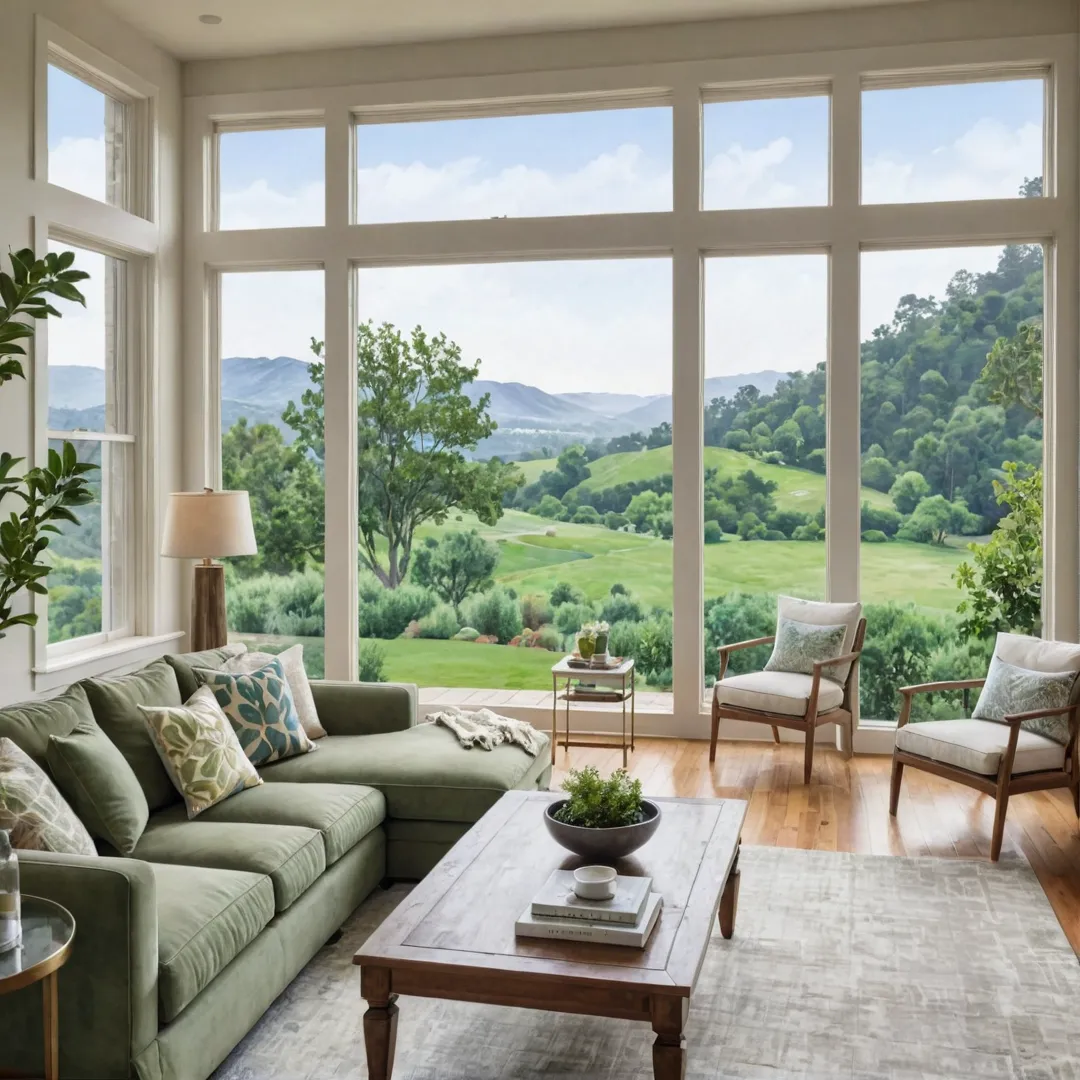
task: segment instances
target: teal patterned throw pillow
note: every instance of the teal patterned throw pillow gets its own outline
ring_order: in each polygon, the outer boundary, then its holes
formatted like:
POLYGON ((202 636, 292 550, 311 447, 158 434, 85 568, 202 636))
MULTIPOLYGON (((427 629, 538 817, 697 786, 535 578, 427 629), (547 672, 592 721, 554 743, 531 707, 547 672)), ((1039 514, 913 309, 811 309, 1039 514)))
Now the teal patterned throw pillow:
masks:
MULTIPOLYGON (((813 674, 813 664, 818 661, 828 660, 841 655, 847 628, 847 624, 827 625, 808 623, 780 616, 778 620, 776 639, 772 653, 765 667, 765 671, 775 671, 813 674)), ((827 677, 836 677, 826 668, 822 673, 827 677)))
MULTIPOLYGON (((976 719, 1001 721, 1005 716, 1038 710, 1059 708, 1068 705, 1077 675, 1076 671, 1056 672, 1042 672, 1015 666, 1002 660, 995 654, 991 661, 986 680, 972 715, 976 719)), ((1047 737, 1062 745, 1069 743, 1069 719, 1067 714, 1054 717, 1044 717, 1023 721, 1021 726, 1025 729, 1047 737)))
POLYGON ((230 721, 250 762, 257 766, 317 749, 303 729, 281 662, 276 658, 262 668, 250 673, 233 673, 203 668, 195 669, 196 676, 213 691, 217 701, 230 721))

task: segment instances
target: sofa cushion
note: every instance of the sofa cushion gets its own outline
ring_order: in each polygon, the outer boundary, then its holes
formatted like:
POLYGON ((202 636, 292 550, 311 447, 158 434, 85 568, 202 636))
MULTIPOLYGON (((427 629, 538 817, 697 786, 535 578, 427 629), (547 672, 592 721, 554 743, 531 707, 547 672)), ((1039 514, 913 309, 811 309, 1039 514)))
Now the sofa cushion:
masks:
POLYGON ((0 737, 9 738, 40 767, 46 767, 46 756, 49 740, 52 735, 66 736, 81 724, 94 724, 94 716, 83 687, 77 683, 52 698, 12 705, 0 710, 0 737))
POLYGON ((181 695, 186 702, 197 689, 201 683, 193 672, 196 667, 215 669, 219 668, 230 658, 245 654, 247 645, 241 644, 227 645, 222 648, 182 654, 171 654, 164 656, 165 660, 175 673, 181 695))
POLYGON ((381 792, 367 786, 346 784, 285 784, 264 785, 242 792, 204 812, 199 820, 298 826, 315 829, 322 833, 327 865, 334 863, 385 818, 385 799, 381 792))
POLYGON ((149 808, 142 788, 129 764, 104 732, 92 719, 87 719, 66 736, 51 735, 46 755, 49 768, 60 790, 93 836, 106 841, 123 854, 130 855, 148 821, 149 808))
MULTIPOLYGON (((1010 725, 974 718, 910 723, 897 731, 896 746, 901 750, 983 775, 996 775, 1009 740, 1010 725)), ((1020 729, 1012 774, 1063 768, 1065 748, 1051 739, 1031 731, 1020 729)))
POLYGON ((207 821, 201 818, 188 822, 185 807, 178 805, 153 815, 133 854, 135 858, 157 863, 245 871, 269 876, 273 885, 276 911, 283 911, 319 877, 326 865, 322 835, 318 830, 293 826, 207 821))
POLYGON ((125 757, 141 785, 151 812, 175 803, 180 797, 160 759, 138 706, 181 706, 183 702, 174 671, 164 660, 160 659, 133 673, 109 679, 87 679, 80 684, 86 692, 96 721, 125 757))
POLYGON ((257 873, 151 863, 156 885, 159 969, 158 992, 161 1023, 170 1023, 263 929, 275 915, 274 890, 270 878, 257 873))
MULTIPOLYGON (((767 671, 733 676, 714 683, 714 695, 718 703, 749 710, 797 716, 805 715, 811 690, 812 676, 795 672, 767 671)), ((823 714, 841 706, 843 701, 843 687, 832 680, 822 677, 819 684, 817 713, 823 714)))
POLYGON ((543 748, 534 758, 518 747, 504 743, 492 751, 465 750, 448 729, 432 724, 423 724, 401 731, 363 736, 329 736, 319 741, 319 752, 268 765, 259 771, 267 783, 286 781, 369 785, 384 793, 388 817, 438 821, 476 822, 507 790, 535 788, 551 759, 547 734, 538 733, 543 748))

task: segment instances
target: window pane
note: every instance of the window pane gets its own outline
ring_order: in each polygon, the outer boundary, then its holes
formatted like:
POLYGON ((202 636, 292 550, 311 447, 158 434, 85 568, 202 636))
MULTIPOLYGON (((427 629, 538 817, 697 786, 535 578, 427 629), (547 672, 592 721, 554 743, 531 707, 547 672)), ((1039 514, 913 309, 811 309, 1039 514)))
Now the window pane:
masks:
MULTIPOLYGON (((704 593, 707 686, 716 680, 717 646, 773 633, 778 592, 816 600, 825 599, 825 363, 827 348, 827 257, 821 254, 707 259, 705 266, 704 593), (774 317, 778 306, 786 312, 783 320, 774 317)), ((770 651, 766 648, 734 653, 729 673, 760 669, 770 651)))
MULTIPOLYGON (((48 622, 50 643, 129 628, 130 611, 127 576, 128 542, 132 519, 129 502, 133 479, 132 444, 83 440, 72 442, 79 460, 100 467, 87 475, 94 501, 75 509, 79 524, 61 523, 60 534, 52 537, 45 556, 52 567, 47 579, 49 594, 48 622)), ((62 452, 63 441, 49 440, 49 448, 62 452)))
POLYGON ((48 67, 47 101, 48 105, 48 182, 113 205, 126 206, 125 145, 128 107, 51 63, 48 67))
POLYGON ((228 622, 231 640, 245 642, 250 649, 276 653, 296 643, 303 643, 305 667, 313 678, 324 673, 324 469, 320 409, 317 438, 307 438, 312 427, 298 416, 305 390, 314 389, 310 338, 323 339, 323 271, 224 273, 221 278, 221 366, 222 488, 249 491, 258 555, 229 559, 228 622))
POLYGON ((862 94, 862 198, 864 203, 899 203, 1004 198, 1042 194, 1045 83, 1041 78, 867 91, 862 94))
POLYGON ((705 209, 728 209, 826 205, 829 201, 829 97, 817 96, 710 103, 703 107, 703 204, 705 209))
POLYGON ((324 176, 325 172, 324 131, 321 127, 224 132, 218 135, 219 163, 219 228, 223 230, 252 229, 323 225, 325 218, 324 176))
POLYGON ((672 206, 672 124, 670 108, 640 108, 386 124, 360 123, 357 129, 357 204, 360 223, 565 215, 670 210, 672 206))
MULTIPOLYGON (((381 655, 384 677, 419 679, 427 688, 456 687, 522 692, 515 704, 550 706, 551 666, 574 645, 577 629, 599 617, 611 625, 609 652, 638 659, 640 707, 671 707, 644 694, 670 690, 672 585, 671 330, 671 271, 668 259, 496 264, 363 270, 358 273, 361 516, 366 531, 361 544, 361 678, 371 677, 381 655), (415 410, 399 401, 414 425, 391 426, 399 445, 395 462, 388 461, 385 406, 413 390, 399 364, 415 379, 418 362, 429 351, 469 405, 444 396, 422 430, 415 410), (383 499, 384 481, 388 490, 409 491, 424 507, 408 549, 402 499, 383 499), (470 640, 478 634, 492 643, 480 648, 470 640), (456 564, 472 570, 451 579, 456 564)), ((428 689, 426 701, 439 701, 439 690, 428 689)))
MULTIPOLYGON (((994 531, 1009 507, 998 501, 995 484, 1004 482, 1012 500, 1041 468, 1043 259, 1040 246, 1007 246, 866 253, 862 258, 861 444, 863 489, 885 504, 863 502, 860 586, 869 628, 861 668, 861 714, 864 719, 896 720, 899 708, 898 687, 928 681, 985 676, 994 635, 1000 628, 1039 634, 1040 587, 1016 588, 1028 576, 1018 568, 1024 563, 1041 580, 1041 501, 1026 499, 1015 514, 1017 529, 994 531), (966 563, 976 571, 987 541, 1000 545, 1006 535, 1016 536, 1015 560, 1005 561, 1008 597, 1002 598, 992 583, 987 620, 971 608, 972 589, 957 589, 957 568, 966 563), (1009 479, 1004 462, 1017 462, 1019 489, 1009 479)), ((914 720, 969 715, 975 701, 954 693, 914 698, 914 720)))

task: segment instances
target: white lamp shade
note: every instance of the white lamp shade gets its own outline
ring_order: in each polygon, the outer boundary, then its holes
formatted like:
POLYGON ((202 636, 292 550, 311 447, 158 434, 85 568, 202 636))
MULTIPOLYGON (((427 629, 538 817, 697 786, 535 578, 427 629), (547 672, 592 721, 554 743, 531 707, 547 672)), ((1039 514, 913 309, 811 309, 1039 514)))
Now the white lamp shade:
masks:
POLYGON ((170 494, 166 512, 161 554, 166 557, 201 559, 255 554, 257 550, 247 491, 207 491, 198 492, 179 492, 170 494))

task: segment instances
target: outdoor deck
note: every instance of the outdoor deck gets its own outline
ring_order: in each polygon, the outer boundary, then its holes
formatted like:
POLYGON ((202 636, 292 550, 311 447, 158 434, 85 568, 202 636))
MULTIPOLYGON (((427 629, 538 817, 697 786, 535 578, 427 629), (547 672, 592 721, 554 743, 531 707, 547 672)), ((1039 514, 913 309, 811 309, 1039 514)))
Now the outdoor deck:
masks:
MULTIPOLYGON (((422 687, 419 691, 420 711, 443 706, 452 705, 465 709, 489 708, 494 710, 500 707, 531 708, 541 708, 550 711, 552 707, 552 692, 540 690, 510 690, 438 687, 422 687)), ((669 693, 639 691, 636 695, 636 712, 672 713, 673 696, 669 693)), ((588 704, 589 711, 602 711, 621 712, 621 705, 617 702, 597 702, 588 704)))

